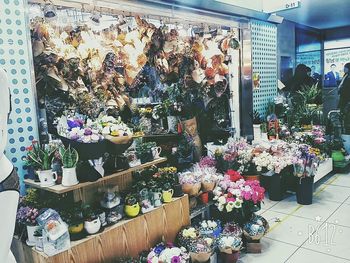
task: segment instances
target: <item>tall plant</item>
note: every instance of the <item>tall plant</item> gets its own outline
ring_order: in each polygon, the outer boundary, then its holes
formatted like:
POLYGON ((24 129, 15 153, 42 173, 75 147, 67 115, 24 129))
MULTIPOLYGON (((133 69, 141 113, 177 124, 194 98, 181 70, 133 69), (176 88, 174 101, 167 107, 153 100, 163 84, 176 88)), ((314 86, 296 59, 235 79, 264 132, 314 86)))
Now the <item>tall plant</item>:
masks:
POLYGON ((79 157, 78 153, 75 149, 70 147, 70 144, 67 148, 61 147, 59 148, 59 152, 63 165, 64 168, 72 168, 76 167, 79 157))
POLYGON ((37 141, 33 141, 31 145, 27 148, 27 155, 25 158, 25 162, 27 166, 30 166, 37 170, 50 170, 51 168, 52 161, 54 157, 54 155, 57 149, 57 147, 51 144, 41 144, 37 141))

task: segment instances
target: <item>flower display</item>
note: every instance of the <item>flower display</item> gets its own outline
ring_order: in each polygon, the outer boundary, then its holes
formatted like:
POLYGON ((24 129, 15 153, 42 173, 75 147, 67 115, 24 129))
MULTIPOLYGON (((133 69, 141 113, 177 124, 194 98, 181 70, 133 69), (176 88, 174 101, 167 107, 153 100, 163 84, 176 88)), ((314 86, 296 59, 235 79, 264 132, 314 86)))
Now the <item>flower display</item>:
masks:
POLYGON ((243 232, 246 238, 250 240, 260 240, 262 236, 266 234, 269 228, 269 225, 265 218, 259 215, 254 215, 243 227, 243 232))
POLYGON ((36 218, 38 217, 39 213, 38 209, 27 206, 21 206, 17 211, 16 217, 16 221, 21 224, 35 226, 33 225, 37 225, 36 218))
POLYGON ((236 252, 240 250, 242 246, 243 243, 241 237, 224 234, 222 234, 217 240, 217 246, 221 252, 232 254, 232 252, 236 252))
POLYGON ((236 223, 230 222, 225 224, 223 229, 222 234, 230 235, 240 237, 242 236, 243 232, 242 228, 236 223))
POLYGON ((220 222, 219 222, 212 220, 204 220, 200 222, 198 226, 199 232, 201 236, 207 236, 218 237, 220 234, 222 229, 221 228, 220 222))
POLYGON ((303 177, 310 177, 314 176, 320 160, 320 150, 316 148, 312 148, 311 146, 304 144, 303 144, 299 146, 298 151, 293 163, 294 170, 294 174, 298 177, 302 178, 303 177))
POLYGON ((199 162, 199 166, 202 167, 215 167, 216 165, 216 161, 213 157, 209 156, 204 156, 206 157, 201 157, 200 161, 199 162))
POLYGON ((147 263, 157 263, 161 262, 166 263, 184 263, 188 262, 189 258, 189 255, 184 247, 179 248, 171 244, 163 245, 165 244, 161 243, 154 247, 149 253, 147 257, 147 263))
POLYGON ((98 118, 99 128, 100 131, 103 136, 110 135, 114 137, 121 136, 131 136, 132 134, 131 130, 126 124, 122 122, 120 116, 118 119, 113 117, 114 116, 103 116, 98 118))
POLYGON ((201 175, 197 173, 198 174, 191 172, 185 172, 180 174, 179 179, 181 184, 196 184, 201 182, 201 175))

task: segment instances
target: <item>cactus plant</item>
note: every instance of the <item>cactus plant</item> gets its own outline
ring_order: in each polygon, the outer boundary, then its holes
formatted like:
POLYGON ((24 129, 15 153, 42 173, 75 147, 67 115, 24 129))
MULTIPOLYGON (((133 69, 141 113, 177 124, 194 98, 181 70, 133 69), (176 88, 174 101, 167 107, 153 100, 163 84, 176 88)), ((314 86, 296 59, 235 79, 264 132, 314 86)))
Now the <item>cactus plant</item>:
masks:
POLYGON ((61 147, 59 149, 59 154, 60 154, 64 169, 65 168, 72 168, 76 167, 77 161, 78 163, 79 157, 78 152, 73 148, 70 147, 70 144, 67 148, 61 147))

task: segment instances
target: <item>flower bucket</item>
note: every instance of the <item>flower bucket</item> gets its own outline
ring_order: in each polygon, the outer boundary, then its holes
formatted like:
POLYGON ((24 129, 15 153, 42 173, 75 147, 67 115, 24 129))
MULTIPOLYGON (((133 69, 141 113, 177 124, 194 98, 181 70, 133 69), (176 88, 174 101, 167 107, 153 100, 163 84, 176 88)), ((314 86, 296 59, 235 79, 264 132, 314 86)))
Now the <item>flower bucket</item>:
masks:
POLYGON ((202 263, 207 262, 210 258, 212 253, 211 252, 209 253, 204 252, 200 253, 198 253, 190 252, 191 262, 195 262, 202 263))
POLYGON ((28 246, 35 246, 37 241, 36 237, 34 235, 37 229, 38 231, 39 227, 40 226, 34 226, 28 225, 26 226, 27 230, 27 235, 28 237, 27 242, 26 242, 28 246))
POLYGON ((274 174, 274 175, 269 177, 269 190, 268 188, 269 199, 273 201, 279 201, 283 200, 284 196, 284 188, 282 184, 282 176, 279 174, 274 174))
POLYGON ((297 190, 296 195, 298 204, 307 205, 308 205, 312 204, 313 194, 314 177, 305 177, 304 178, 300 178, 299 183, 297 187, 297 190))
POLYGON ((231 251, 230 251, 231 253, 221 252, 220 254, 221 258, 221 262, 226 263, 234 263, 238 261, 240 254, 240 252, 239 251, 233 252, 232 251, 232 249, 230 249, 231 251))
POLYGON ((201 183, 203 192, 212 192, 216 185, 216 182, 203 182, 201 183))
POLYGON ((199 192, 201 188, 201 183, 197 183, 193 184, 184 184, 182 185, 182 189, 183 193, 188 194, 190 196, 194 196, 198 195, 199 192))
POLYGON ((63 171, 62 176, 62 185, 67 187, 75 185, 79 183, 78 179, 77 181, 76 167, 70 168, 64 168, 63 166, 62 171, 63 171))

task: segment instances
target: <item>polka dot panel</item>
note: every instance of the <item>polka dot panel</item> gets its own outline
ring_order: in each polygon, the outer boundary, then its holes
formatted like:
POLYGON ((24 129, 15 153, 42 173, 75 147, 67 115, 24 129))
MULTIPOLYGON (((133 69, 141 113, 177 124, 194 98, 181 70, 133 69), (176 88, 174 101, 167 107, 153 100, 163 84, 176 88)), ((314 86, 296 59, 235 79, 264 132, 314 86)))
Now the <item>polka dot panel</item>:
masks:
MULTIPOLYGON (((0 0, 0 66, 6 70, 10 84, 12 104, 12 110, 8 124, 8 141, 6 151, 6 155, 13 163, 18 170, 22 182, 24 176, 27 172, 23 168, 24 164, 22 158, 25 153, 25 148, 30 144, 32 140, 38 138, 37 121, 35 107, 34 93, 32 88, 34 81, 32 78, 31 58, 32 60, 31 47, 26 44, 30 42, 28 31, 29 29, 28 21, 26 19, 26 0, 0 0)), ((22 194, 24 191, 23 182, 21 188, 22 194)))
POLYGON ((276 25, 266 22, 253 20, 251 25, 252 35, 252 67, 253 73, 259 73, 260 77, 260 88, 253 91, 253 108, 265 116, 267 106, 272 99, 277 95, 277 29, 276 25))

